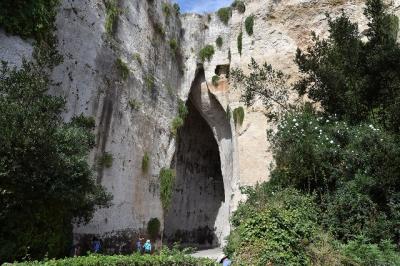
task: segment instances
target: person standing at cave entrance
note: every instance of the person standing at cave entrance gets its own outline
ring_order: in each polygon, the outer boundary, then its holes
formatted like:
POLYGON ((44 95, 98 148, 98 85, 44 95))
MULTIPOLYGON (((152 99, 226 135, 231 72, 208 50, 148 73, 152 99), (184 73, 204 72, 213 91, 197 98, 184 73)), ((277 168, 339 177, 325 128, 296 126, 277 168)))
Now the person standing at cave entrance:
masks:
POLYGON ((150 240, 147 240, 143 247, 144 249, 144 253, 149 254, 151 254, 152 248, 152 246, 150 240))
POLYGON ((101 244, 100 240, 96 237, 93 237, 92 242, 92 251, 95 253, 100 253, 101 249, 101 244))
POLYGON ((141 254, 143 254, 143 250, 142 241, 144 240, 143 238, 139 236, 138 240, 136 242, 136 251, 141 254))

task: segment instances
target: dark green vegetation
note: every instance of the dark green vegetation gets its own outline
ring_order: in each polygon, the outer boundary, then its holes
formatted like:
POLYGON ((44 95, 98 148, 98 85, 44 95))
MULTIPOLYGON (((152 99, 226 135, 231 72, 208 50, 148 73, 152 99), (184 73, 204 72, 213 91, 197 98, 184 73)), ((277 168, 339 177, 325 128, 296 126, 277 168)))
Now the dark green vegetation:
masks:
POLYGON ((159 176, 160 182, 160 197, 164 211, 168 210, 170 206, 172 198, 175 179, 175 174, 174 170, 165 168, 161 168, 159 176))
POLYGON ((335 20, 329 19, 330 35, 324 41, 315 36, 314 43, 306 52, 298 50, 296 62, 303 74, 303 79, 292 87, 285 85, 285 76, 267 64, 260 66, 253 61, 250 66, 250 75, 236 70, 231 72, 236 83, 244 88, 242 99, 248 106, 257 98, 261 98, 277 123, 277 131, 268 132, 275 163, 271 170, 271 181, 252 189, 245 189, 249 199, 239 207, 232 218, 233 229, 226 250, 235 260, 238 265, 340 265, 400 265, 399 243, 400 239, 400 149, 399 122, 400 112, 398 106, 400 99, 400 47, 395 41, 398 29, 397 19, 387 13, 381 0, 368 0, 365 13, 369 20, 368 41, 363 43, 356 24, 351 23, 347 16, 343 14, 335 20), (289 89, 303 94, 308 94, 313 103, 301 104, 294 106, 286 104, 289 89), (316 110, 312 107, 318 102, 323 108, 316 110), (276 112, 274 108, 283 109, 276 112))
POLYGON ((76 257, 57 260, 37 261, 14 264, 20 266, 81 266, 85 265, 108 266, 172 266, 170 265, 179 266, 193 266, 197 265, 206 266, 217 266, 218 264, 211 260, 207 259, 198 259, 188 255, 187 250, 180 251, 176 249, 169 250, 165 248, 156 254, 152 255, 142 255, 137 253, 127 256, 119 255, 109 256, 105 256, 93 254, 85 257, 76 257))
POLYGON ((118 8, 118 0, 107 0, 103 3, 105 3, 106 11, 106 20, 105 25, 106 33, 110 35, 112 35, 114 32, 115 27, 120 11, 118 8))
POLYGON ((243 32, 241 31, 238 36, 237 39, 237 48, 240 55, 242 55, 242 46, 243 36, 243 32))
POLYGON ((150 158, 148 153, 146 152, 145 152, 142 159, 142 170, 145 174, 149 169, 150 163, 150 158))
POLYGON ((62 122, 61 113, 65 106, 65 100, 59 97, 51 96, 46 93, 50 83, 46 69, 33 63, 25 62, 20 70, 9 69, 4 63, 0 70, 0 204, 0 261, 9 261, 20 259, 29 254, 31 258, 41 258, 46 254, 50 257, 65 255, 70 246, 72 234, 72 221, 85 222, 89 220, 97 206, 107 206, 110 197, 95 181, 87 161, 88 152, 95 145, 93 132, 94 119, 80 116, 67 123, 62 122))
POLYGON ((239 125, 241 126, 243 124, 244 120, 245 113, 244 112, 244 108, 242 107, 237 107, 239 108, 235 108, 233 112, 233 117, 235 124, 235 125, 239 125))
POLYGON ((171 39, 169 43, 171 50, 176 54, 178 52, 179 48, 179 44, 177 40, 175 39, 171 39))
POLYGON ((213 56, 215 51, 213 46, 211 45, 206 45, 205 47, 201 49, 199 54, 201 62, 209 61, 211 60, 213 56))
POLYGON ((218 81, 219 83, 220 77, 218 75, 214 75, 212 78, 212 83, 214 86, 218 86, 218 81))
POLYGON ((245 21, 245 27, 246 31, 249 36, 253 35, 254 18, 254 15, 250 15, 252 16, 247 17, 245 21))
POLYGON ((150 219, 147 225, 147 232, 149 236, 150 236, 152 240, 156 240, 158 238, 160 231, 161 224, 158 218, 154 218, 150 219))
POLYGON ((217 40, 216 38, 216 44, 218 48, 221 48, 223 44, 223 40, 221 36, 218 36, 217 40))
POLYGON ((112 154, 111 154, 107 152, 106 152, 99 158, 98 162, 99 166, 107 168, 110 168, 112 166, 113 162, 113 158, 112 154))
POLYGON ((127 80, 129 76, 130 72, 128 65, 123 61, 122 60, 121 58, 117 58, 115 62, 116 67, 118 71, 118 73, 122 78, 123 80, 127 80))
POLYGON ((227 25, 232 14, 232 10, 231 7, 223 7, 225 8, 221 8, 217 11, 217 15, 221 22, 222 22, 226 25, 227 25))
POLYGON ((244 13, 246 9, 246 7, 243 1, 239 0, 235 0, 231 5, 231 7, 237 10, 239 11, 237 12, 244 13))
POLYGON ((178 108, 178 116, 174 118, 172 122, 171 131, 172 135, 176 136, 179 129, 180 128, 183 126, 184 122, 185 119, 188 114, 188 110, 184 102, 180 100, 179 99, 178 108))

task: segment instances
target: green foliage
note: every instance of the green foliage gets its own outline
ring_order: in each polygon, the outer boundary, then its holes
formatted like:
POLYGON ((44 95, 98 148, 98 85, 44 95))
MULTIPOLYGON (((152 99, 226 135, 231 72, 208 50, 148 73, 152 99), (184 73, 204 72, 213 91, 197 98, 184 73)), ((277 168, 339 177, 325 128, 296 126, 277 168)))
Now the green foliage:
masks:
POLYGON ((162 5, 162 10, 166 18, 170 17, 171 13, 171 7, 169 3, 167 3, 163 2, 162 5))
POLYGON ((223 44, 223 40, 221 36, 218 36, 217 40, 216 38, 216 44, 218 48, 221 48, 223 44))
POLYGON ((238 36, 237 39, 237 46, 239 54, 242 55, 242 46, 243 36, 243 32, 241 31, 238 36))
POLYGON ((205 60, 210 61, 214 54, 214 49, 213 45, 206 45, 205 47, 201 49, 199 54, 201 61, 201 62, 205 62, 205 60))
POLYGON ((180 7, 178 3, 174 3, 173 6, 173 7, 177 16, 178 15, 180 14, 180 7))
POLYGON ((89 151, 94 147, 95 141, 91 129, 94 124, 93 119, 80 116, 67 123, 62 122, 61 113, 65 107, 65 101, 60 97, 52 96, 46 92, 51 83, 44 66, 23 62, 22 68, 18 70, 8 68, 4 62, 0 70, 0 192, 0 256, 2 261, 11 261, 23 258, 28 252, 31 258, 41 258, 46 254, 51 257, 64 255, 70 246, 72 233, 72 221, 89 221, 97 206, 108 206, 110 197, 100 185, 93 178, 91 169, 87 162, 89 151))
POLYGON ((239 11, 237 12, 244 13, 246 9, 246 7, 243 1, 241 0, 235 0, 231 5, 231 7, 237 10, 239 11))
POLYGON ((184 124, 184 119, 185 121, 187 114, 188 116, 188 110, 185 104, 182 100, 179 100, 178 105, 178 116, 173 119, 171 127, 171 132, 175 137, 177 134, 178 129, 182 127, 184 124))
POLYGON ((244 108, 242 107, 237 107, 239 108, 235 108, 233 112, 233 117, 235 125, 242 125, 244 120, 245 113, 244 112, 244 108))
POLYGON ((233 257, 235 262, 239 265, 309 265, 310 261, 307 255, 307 249, 317 232, 319 228, 317 223, 318 219, 318 212, 313 197, 304 195, 300 192, 294 189, 272 189, 267 185, 262 185, 254 189, 248 188, 247 191, 248 199, 246 204, 242 203, 234 214, 232 221, 236 227, 233 231, 228 240, 228 244, 224 251, 230 256, 233 257))
POLYGON ((160 231, 161 224, 158 218, 154 218, 150 219, 147 225, 147 232, 151 239, 155 240, 158 238, 160 231))
POLYGON ((134 53, 132 57, 133 57, 133 59, 137 61, 140 65, 142 65, 142 61, 141 57, 139 53, 134 53))
POLYGON ((145 174, 149 169, 150 163, 150 158, 148 153, 146 152, 145 152, 142 159, 142 170, 145 174))
POLYGON ((24 38, 33 38, 39 41, 48 40, 55 28, 54 24, 56 13, 56 9, 59 3, 59 0, 31 0, 19 1, 17 2, 13 0, 2 0, 0 3, 0 27, 4 28, 6 32, 13 34, 19 35, 24 38))
POLYGON ((111 35, 114 33, 115 27, 116 22, 117 22, 120 11, 118 8, 118 0, 107 0, 105 1, 106 13, 106 18, 105 27, 107 34, 111 35))
POLYGON ((163 26, 161 25, 163 24, 157 23, 154 24, 154 29, 157 34, 158 34, 162 37, 166 36, 165 35, 165 30, 163 26))
POLYGON ((106 152, 99 158, 98 163, 101 167, 110 168, 112 166, 113 162, 113 155, 107 152, 106 152))
POLYGON ((219 83, 220 77, 218 75, 214 75, 212 78, 212 83, 214 86, 218 86, 218 81, 219 83))
POLYGON ((227 25, 232 14, 232 11, 230 7, 223 7, 225 8, 220 8, 217 12, 217 16, 219 17, 220 21, 227 25))
POLYGON ((149 74, 144 77, 144 79, 146 88, 150 91, 154 88, 155 84, 155 79, 153 75, 151 74, 149 74))
POLYGON ((168 211, 169 208, 171 203, 172 198, 175 179, 175 174, 174 170, 170 169, 162 168, 159 175, 160 181, 160 197, 161 201, 164 211, 168 211))
POLYGON ((127 80, 128 76, 129 78, 130 71, 128 65, 124 62, 123 62, 121 58, 117 58, 115 62, 115 64, 119 74, 123 79, 123 80, 127 80))
POLYGON ((77 127, 80 127, 85 128, 91 130, 95 128, 95 118, 93 117, 87 117, 82 114, 78 116, 72 118, 71 123, 73 125, 77 127))
POLYGON ((34 261, 30 262, 16 263, 17 266, 80 266, 85 265, 108 266, 134 266, 138 265, 155 266, 172 266, 170 265, 179 266, 197 265, 208 266, 219 266, 213 260, 196 258, 189 255, 184 251, 180 251, 176 249, 170 250, 164 247, 158 254, 148 255, 142 255, 139 253, 135 253, 127 256, 121 255, 105 256, 96 254, 92 254, 88 256, 83 256, 71 258, 66 258, 58 260, 34 261))
POLYGON ((175 39, 171 39, 169 42, 170 47, 172 51, 176 54, 178 53, 179 48, 179 44, 177 40, 175 39))
POLYGON ((141 107, 141 103, 135 99, 130 99, 128 103, 131 108, 136 111, 138 111, 141 107))
POLYGON ((245 23, 245 27, 246 31, 249 36, 253 35, 254 18, 254 15, 250 15, 250 16, 246 18, 245 23))

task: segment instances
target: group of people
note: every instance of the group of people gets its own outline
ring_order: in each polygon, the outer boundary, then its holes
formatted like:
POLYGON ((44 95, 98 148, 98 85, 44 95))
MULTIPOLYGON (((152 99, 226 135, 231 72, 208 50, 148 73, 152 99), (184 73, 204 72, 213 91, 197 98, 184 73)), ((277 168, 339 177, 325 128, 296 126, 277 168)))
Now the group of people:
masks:
POLYGON ((136 251, 140 253, 141 254, 151 254, 152 250, 152 245, 150 240, 149 239, 144 243, 143 244, 144 238, 141 237, 140 236, 136 242, 136 251))

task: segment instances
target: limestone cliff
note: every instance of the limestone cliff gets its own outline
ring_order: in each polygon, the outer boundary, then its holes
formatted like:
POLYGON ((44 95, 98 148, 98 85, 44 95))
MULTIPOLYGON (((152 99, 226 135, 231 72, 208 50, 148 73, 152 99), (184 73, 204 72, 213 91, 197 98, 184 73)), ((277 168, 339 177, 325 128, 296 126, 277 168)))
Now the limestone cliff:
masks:
MULTIPOLYGON (((60 88, 52 89, 51 93, 64 96, 67 101, 66 120, 81 113, 96 118, 96 147, 89 156, 98 181, 115 196, 111 208, 98 210, 90 224, 75 227, 75 240, 79 240, 92 235, 99 235, 105 241, 106 247, 116 252, 129 250, 138 233, 145 233, 148 220, 157 216, 165 230, 165 240, 170 241, 179 240, 205 247, 219 245, 230 231, 228 218, 241 198, 238 186, 255 184, 269 179, 269 166, 272 160, 265 132, 273 125, 268 125, 261 103, 246 110, 243 126, 235 125, 227 111, 243 105, 239 100, 240 92, 232 90, 229 85, 229 69, 238 67, 245 69, 253 56, 258 62, 266 61, 295 78, 297 70, 293 61, 297 46, 303 48, 310 44, 312 30, 322 36, 327 36, 327 21, 325 13, 329 12, 333 17, 339 15, 342 10, 360 24, 360 33, 366 28, 362 0, 247 0, 245 14, 234 11, 227 25, 221 22, 217 15, 177 14, 163 12, 163 5, 170 1, 118 0, 119 15, 110 33, 106 31, 107 10, 103 0, 62 0, 56 20, 59 53, 64 56, 64 62, 55 68, 51 78, 62 83, 60 88), (160 189, 159 170, 164 167, 176 169, 176 182, 170 210, 164 213, 159 196, 160 189), (171 122, 177 115, 178 99, 185 101, 189 112, 184 125, 175 137, 171 132, 171 122), (215 53, 210 61, 200 62, 198 54, 207 43, 215 46, 215 53), (244 19, 254 14, 254 34, 250 37, 244 30, 244 19), (97 163, 105 154, 113 157, 111 168, 103 167, 97 163), (119 61, 130 69, 127 79, 122 78, 118 68, 119 61), (237 48, 237 36, 243 31, 243 45, 241 55, 237 48), (149 155, 149 169, 141 169, 144 155, 149 155), (219 36, 224 40, 219 49, 214 43, 219 36), (213 75, 221 76, 216 85, 211 82, 213 75), (179 49, 174 49, 173 40, 177 41, 179 49)), ((0 32, 0 58, 18 66, 22 57, 31 58, 32 42, 0 32)), ((394 0, 389 3, 396 14, 400 16, 400 0, 394 0)))

